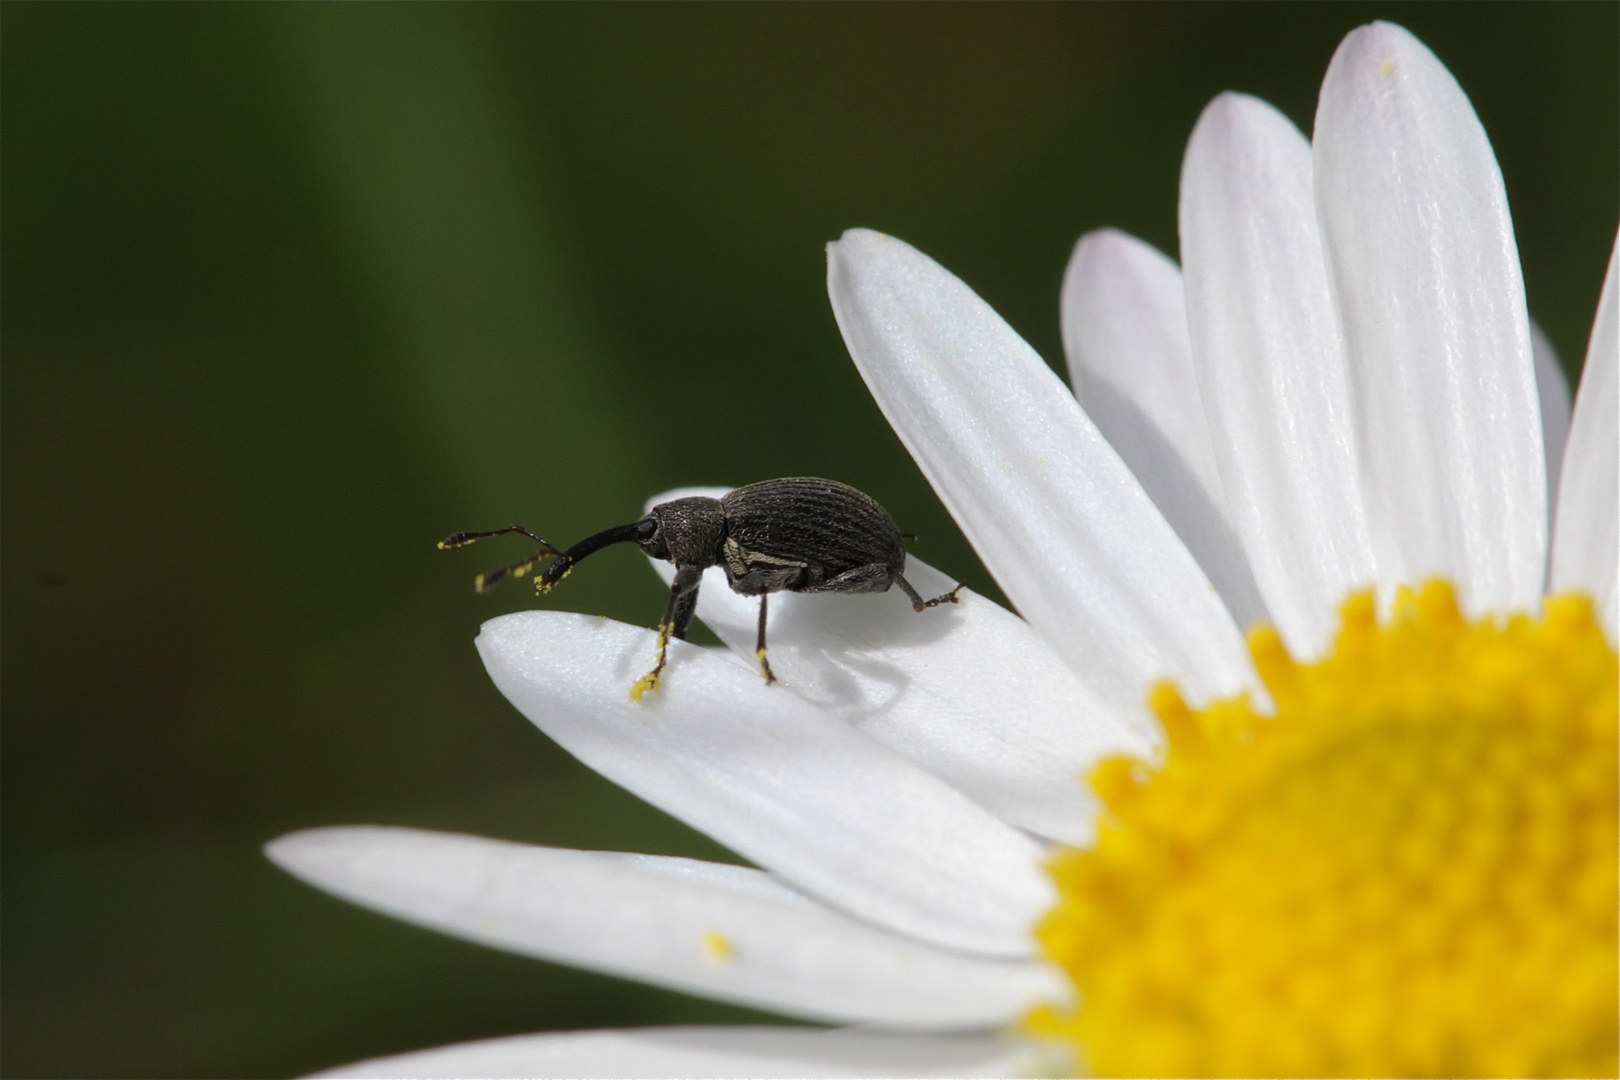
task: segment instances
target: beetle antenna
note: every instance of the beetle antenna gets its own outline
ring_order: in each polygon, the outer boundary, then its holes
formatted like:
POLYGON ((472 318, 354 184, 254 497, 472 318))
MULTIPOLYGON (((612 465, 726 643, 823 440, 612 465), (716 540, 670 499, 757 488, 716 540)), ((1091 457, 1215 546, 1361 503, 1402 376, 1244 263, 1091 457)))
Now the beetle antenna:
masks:
POLYGON ((539 543, 542 548, 527 558, 475 577, 475 591, 485 594, 508 575, 522 577, 540 560, 548 555, 559 556, 563 553, 548 541, 523 526, 514 524, 502 529, 477 532, 461 532, 453 534, 438 543, 438 547, 443 550, 469 545, 483 538, 514 533, 523 535, 539 543))
POLYGON ((522 534, 538 542, 542 547, 544 553, 561 554, 551 543, 521 525, 514 524, 500 529, 478 532, 461 532, 455 533, 438 542, 437 546, 441 551, 469 545, 483 538, 512 533, 522 534))

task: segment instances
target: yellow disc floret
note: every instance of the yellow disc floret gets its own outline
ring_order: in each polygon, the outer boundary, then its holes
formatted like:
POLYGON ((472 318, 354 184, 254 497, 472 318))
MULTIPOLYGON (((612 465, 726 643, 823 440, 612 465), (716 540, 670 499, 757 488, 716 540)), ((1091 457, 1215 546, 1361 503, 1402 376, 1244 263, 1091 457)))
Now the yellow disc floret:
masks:
POLYGON ((1078 1000, 1032 1013, 1028 1027, 1073 1046, 1077 1066, 1101 1075, 1235 1075, 1614 1076, 1620 1067, 1617 830, 1617 662, 1584 597, 1549 597, 1542 616, 1464 620, 1447 583, 1403 590, 1382 626, 1370 593, 1349 598, 1331 654, 1314 665, 1297 664, 1269 628, 1250 634, 1250 651, 1275 707, 1261 712, 1243 697, 1194 711, 1167 685, 1151 697, 1169 739, 1158 765, 1118 757, 1099 764, 1090 780, 1105 808, 1093 847, 1059 853, 1049 866, 1062 898, 1037 931, 1044 953, 1070 973, 1078 1000))

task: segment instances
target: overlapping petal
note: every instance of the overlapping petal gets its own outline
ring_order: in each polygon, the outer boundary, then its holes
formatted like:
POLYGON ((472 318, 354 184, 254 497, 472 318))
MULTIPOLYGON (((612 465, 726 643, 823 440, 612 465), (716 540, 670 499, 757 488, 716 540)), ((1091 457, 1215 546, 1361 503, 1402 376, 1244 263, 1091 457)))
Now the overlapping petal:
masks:
POLYGON ((476 644, 493 680, 520 711, 574 756, 606 777, 820 899, 878 924, 944 946, 993 955, 1020 957, 1030 954, 1029 928, 1053 895, 1038 867, 1041 850, 1028 836, 1005 824, 944 782, 823 711, 763 681, 726 655, 675 641, 660 689, 633 703, 627 689, 653 662, 654 633, 593 616, 534 610, 486 622, 476 644))
POLYGON ((359 1062, 316 1075, 325 1077, 430 1078, 471 1077, 498 1078, 578 1077, 716 1078, 875 1077, 956 1077, 1035 1075, 1038 1068, 1029 1047, 988 1035, 909 1035, 849 1029, 822 1030, 763 1026, 675 1027, 570 1032, 498 1038, 359 1062))
POLYGON ((356 903, 416 924, 503 949, 813 1020, 933 1029, 982 1028, 1008 1023, 1036 1001, 1060 992, 1060 983, 1040 964, 965 956, 879 930, 813 902, 761 870, 684 859, 539 847, 468 836, 399 828, 347 827, 310 830, 280 838, 266 848, 271 860, 308 882, 356 903))
POLYGON ((851 230, 829 247, 829 293, 847 348, 885 415, 1016 608, 1116 713, 1150 734, 1155 728, 1143 704, 1144 689, 1158 678, 1174 678, 1195 698, 1234 693, 1253 680, 1240 634, 1207 578, 1129 471, 1043 360, 981 299, 942 267, 899 240, 866 230, 851 230))
POLYGON ((1316 221, 1310 144, 1278 110, 1256 98, 1228 93, 1216 98, 1203 112, 1188 145, 1182 172, 1179 219, 1192 354, 1231 518, 1274 623, 1295 656, 1318 655, 1336 626, 1335 606, 1348 592, 1374 582, 1375 567, 1361 489, 1360 466, 1343 352, 1316 221))
POLYGON ((1620 385, 1617 381, 1617 355, 1620 351, 1620 300, 1617 296, 1617 245, 1610 258, 1575 403, 1559 488, 1550 579, 1553 590, 1579 589, 1591 594, 1612 643, 1617 637, 1617 575, 1620 571, 1620 445, 1620 385))
MULTIPOLYGON (((1112 719, 1109 711, 1021 618, 965 588, 958 603, 918 613, 898 590, 876 595, 774 594, 768 600, 769 659, 781 687, 849 723, 943 779, 1004 820, 1047 837, 1077 844, 1091 836, 1094 804, 1076 777, 1104 754, 1147 751, 1148 743, 1112 719)), ((754 666, 759 599, 732 593, 721 567, 706 571, 696 614, 746 663, 754 666)), ((925 596, 941 595, 957 583, 913 556, 906 561, 906 578, 925 596)), ((721 496, 725 488, 684 488, 655 496, 648 505, 691 495, 721 496)), ((675 569, 666 561, 648 560, 668 584, 675 569)))
POLYGON ((1556 511, 1558 483, 1571 422, 1572 402, 1570 388, 1554 347, 1539 325, 1531 321, 1532 345, 1546 468, 1548 507, 1550 516, 1556 511))
POLYGON ((1316 197, 1333 293, 1347 345, 1359 444, 1366 458, 1368 507, 1385 587, 1441 574, 1456 582, 1469 609, 1534 609, 1539 602, 1546 554, 1545 472, 1527 311, 1518 256, 1501 175, 1485 133, 1460 86, 1427 48, 1401 27, 1377 22, 1351 32, 1337 50, 1321 90, 1314 137, 1316 197))
POLYGON ((1076 245, 1065 273, 1061 299, 1062 331, 1071 384, 1083 409, 1126 464, 1210 580, 1239 628, 1270 620, 1230 518, 1191 357, 1182 276, 1176 264, 1147 243, 1117 230, 1103 229, 1084 235, 1076 245))

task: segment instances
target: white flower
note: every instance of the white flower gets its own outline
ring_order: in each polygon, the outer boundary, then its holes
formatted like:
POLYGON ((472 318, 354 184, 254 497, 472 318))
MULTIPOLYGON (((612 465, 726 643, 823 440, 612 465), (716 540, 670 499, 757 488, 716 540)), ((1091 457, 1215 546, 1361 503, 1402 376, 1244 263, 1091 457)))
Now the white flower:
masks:
MULTIPOLYGON (((1150 753, 1159 735, 1143 701, 1152 680, 1173 678, 1193 700, 1257 688, 1241 630, 1270 620, 1297 656, 1319 653, 1348 590, 1448 576, 1468 611, 1536 608, 1544 581, 1592 593, 1612 641, 1616 624, 1616 266, 1611 260, 1574 415, 1550 353, 1538 363, 1501 176, 1478 119, 1446 69, 1404 29, 1375 23, 1347 36, 1326 74, 1312 144, 1266 103, 1225 94, 1207 108, 1186 151, 1180 211, 1184 271, 1139 241, 1108 230, 1081 239, 1062 286, 1063 335, 1076 394, 968 287, 902 241, 856 229, 829 247, 829 292, 844 340, 880 406, 1022 618, 966 591, 961 606, 915 614, 901 596, 773 596, 769 639, 779 686, 764 686, 753 661, 755 607, 710 570, 697 613, 737 654, 674 643, 662 687, 635 705, 626 693, 653 653, 653 632, 586 615, 533 611, 488 622, 477 644, 496 684, 544 732, 594 769, 755 862, 760 870, 633 854, 567 851, 394 828, 317 828, 270 844, 276 863, 339 897, 473 941, 842 1027, 653 1029, 518 1036, 361 1063, 334 1075, 980 1075, 1037 1068, 1034 1045, 1004 1033, 1031 1005, 1066 993, 1054 970, 1033 958, 1030 929, 1054 895, 1040 868, 1046 840, 1085 843, 1092 807, 1075 777, 1105 753, 1150 753), (1548 515, 1545 433, 1547 458, 1563 460, 1556 513, 1548 515)), ((953 582, 913 559, 906 573, 925 595, 953 582)))

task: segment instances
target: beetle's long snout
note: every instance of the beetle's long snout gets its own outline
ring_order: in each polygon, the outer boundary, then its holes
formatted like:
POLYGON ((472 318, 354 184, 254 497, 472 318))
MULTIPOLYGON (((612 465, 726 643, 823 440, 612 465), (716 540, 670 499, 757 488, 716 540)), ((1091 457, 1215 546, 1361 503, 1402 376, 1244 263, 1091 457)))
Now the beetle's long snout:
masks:
POLYGON ((535 584, 539 592, 547 591, 565 576, 575 563, 604 548, 620 543, 640 540, 638 521, 605 530, 580 541, 555 558, 535 584))

